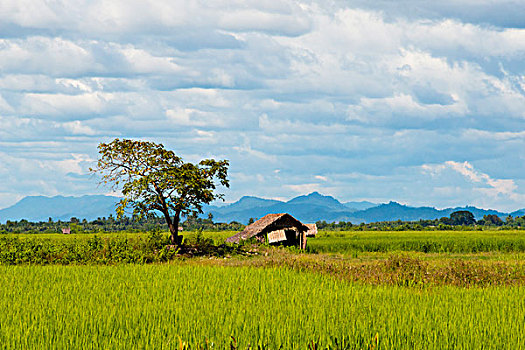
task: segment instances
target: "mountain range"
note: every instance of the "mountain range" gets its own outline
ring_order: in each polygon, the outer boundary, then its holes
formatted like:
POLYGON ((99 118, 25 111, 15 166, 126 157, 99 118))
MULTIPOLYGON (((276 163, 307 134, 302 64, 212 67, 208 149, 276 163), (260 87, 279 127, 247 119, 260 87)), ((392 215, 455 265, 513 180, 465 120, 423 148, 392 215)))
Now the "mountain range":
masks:
POLYGON ((81 197, 61 196, 48 197, 42 196, 29 196, 25 197, 12 206, 0 210, 0 223, 4 223, 8 220, 17 221, 24 219, 32 222, 47 221, 50 217, 55 221, 59 220, 68 221, 73 217, 90 221, 97 219, 99 217, 107 217, 111 214, 115 215, 115 205, 121 199, 115 196, 95 195, 86 195, 81 197))
MULTIPOLYGON (((270 213, 288 213, 300 220, 306 222, 312 222, 323 220, 328 222, 339 221, 349 221, 353 223, 400 220, 405 221, 412 221, 422 219, 434 219, 448 216, 453 212, 459 210, 467 210, 473 213, 476 219, 481 219, 483 215, 494 214, 503 218, 509 215, 516 216, 525 216, 525 208, 511 213, 505 213, 494 210, 480 209, 472 206, 438 209, 431 207, 412 207, 393 202, 378 204, 365 201, 349 202, 342 203, 333 197, 314 192, 307 195, 298 196, 288 201, 283 201, 246 196, 236 202, 225 205, 207 205, 203 207, 204 213, 201 217, 207 217, 210 212, 215 222, 228 222, 235 221, 247 224, 250 218, 259 218, 270 213)), ((35 196, 26 197, 10 207, 0 210, 0 223, 4 223, 9 220, 47 221, 50 217, 54 220, 61 220, 66 221, 73 217, 90 220, 115 214, 114 209, 119 197, 99 195, 87 195, 80 197, 71 197, 57 196, 53 197, 35 196)))
POLYGON ((224 206, 207 206, 204 211, 213 215, 214 221, 221 222, 237 221, 245 224, 251 218, 259 218, 267 214, 287 212, 298 219, 305 222, 312 222, 323 220, 328 222, 339 221, 349 221, 353 223, 402 220, 403 221, 413 221, 421 219, 434 219, 448 216, 453 212, 459 210, 467 210, 473 213, 476 219, 481 219, 483 215, 494 214, 503 218, 509 215, 517 216, 525 212, 525 208, 512 213, 505 213, 494 210, 480 209, 472 206, 438 209, 431 207, 412 207, 393 202, 382 204, 377 204, 369 202, 350 202, 342 203, 333 197, 322 195, 316 192, 297 197, 285 202, 254 197, 243 197, 237 202, 224 206))

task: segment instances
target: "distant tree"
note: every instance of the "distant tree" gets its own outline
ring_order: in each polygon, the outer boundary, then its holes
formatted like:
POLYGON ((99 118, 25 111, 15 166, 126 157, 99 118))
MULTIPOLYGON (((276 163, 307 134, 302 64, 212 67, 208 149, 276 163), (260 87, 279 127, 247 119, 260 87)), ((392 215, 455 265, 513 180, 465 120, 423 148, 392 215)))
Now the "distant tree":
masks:
POLYGON ((476 221, 474 215, 469 211, 462 210, 460 211, 456 211, 450 214, 450 218, 452 226, 453 225, 472 225, 476 223, 476 221))
POLYGON ((250 225, 254 223, 255 221, 256 220, 252 217, 250 217, 248 221, 248 225, 250 225))
POLYGON ((113 189, 121 189, 124 198, 118 203, 116 210, 119 219, 123 216, 126 208, 132 207, 134 216, 139 217, 157 210, 162 213, 170 231, 171 242, 178 245, 183 241, 178 232, 181 215, 202 213, 202 204, 207 204, 216 199, 222 199, 224 195, 215 193, 216 187, 216 180, 225 187, 229 187, 227 176, 229 162, 225 160, 204 159, 197 164, 185 162, 172 151, 165 149, 163 145, 150 142, 125 139, 116 139, 109 143, 100 143, 98 147, 99 153, 99 159, 95 168, 90 170, 94 173, 100 173, 102 177, 102 183, 112 185, 113 189))
POLYGON ((494 214, 488 214, 490 215, 485 215, 483 216, 483 220, 485 225, 494 225, 499 226, 503 225, 503 220, 498 216, 494 214))
POLYGON ((447 225, 451 225, 453 224, 453 220, 449 217, 443 217, 439 219, 440 224, 447 225))

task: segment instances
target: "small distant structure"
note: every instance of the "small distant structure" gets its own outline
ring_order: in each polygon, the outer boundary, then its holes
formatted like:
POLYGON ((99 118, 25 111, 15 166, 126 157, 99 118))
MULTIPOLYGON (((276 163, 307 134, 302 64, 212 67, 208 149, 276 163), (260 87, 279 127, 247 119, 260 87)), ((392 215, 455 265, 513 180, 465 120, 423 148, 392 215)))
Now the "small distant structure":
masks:
POLYGON ((226 239, 227 243, 238 243, 243 240, 253 238, 262 243, 267 243, 273 245, 298 246, 302 249, 306 248, 307 237, 314 237, 317 233, 317 228, 315 224, 304 224, 287 213, 269 214, 249 225, 242 231, 233 236, 226 239))
POLYGON ((68 228, 62 228, 62 233, 65 234, 71 234, 71 231, 70 227, 66 227, 68 228))

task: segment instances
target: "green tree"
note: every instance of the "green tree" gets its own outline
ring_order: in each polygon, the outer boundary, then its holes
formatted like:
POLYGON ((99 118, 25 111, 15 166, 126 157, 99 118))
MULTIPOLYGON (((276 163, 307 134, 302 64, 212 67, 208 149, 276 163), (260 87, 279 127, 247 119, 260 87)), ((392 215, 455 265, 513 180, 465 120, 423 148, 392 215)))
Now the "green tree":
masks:
POLYGON ((502 219, 498 216, 494 214, 487 214, 489 215, 484 215, 483 220, 485 224, 490 225, 500 226, 504 224, 503 223, 502 219))
POLYGON ((475 217, 474 216, 470 211, 460 210, 461 211, 456 211, 450 214, 450 218, 453 225, 471 225, 476 223, 475 217))
POLYGON ((102 177, 101 183, 110 184, 114 190, 121 190, 123 197, 117 205, 116 211, 119 218, 123 216, 127 208, 132 208, 134 216, 139 217, 155 211, 161 212, 165 219, 171 234, 171 242, 178 245, 183 241, 178 232, 181 215, 187 216, 193 214, 202 213, 202 204, 207 204, 216 199, 223 199, 223 194, 216 193, 217 180, 224 187, 229 187, 227 176, 229 162, 225 160, 204 159, 197 164, 185 162, 172 151, 165 149, 163 145, 150 142, 125 139, 121 140, 117 138, 110 143, 100 143, 98 147, 99 153, 99 159, 95 168, 90 170, 94 173, 99 173, 102 177))

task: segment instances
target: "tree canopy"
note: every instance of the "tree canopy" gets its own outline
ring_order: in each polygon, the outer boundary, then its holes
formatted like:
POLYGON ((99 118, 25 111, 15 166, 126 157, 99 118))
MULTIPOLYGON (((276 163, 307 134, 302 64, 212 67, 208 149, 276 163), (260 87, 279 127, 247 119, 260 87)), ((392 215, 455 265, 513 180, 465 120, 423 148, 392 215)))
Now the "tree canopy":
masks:
POLYGON ((450 218, 452 222, 453 225, 471 225, 476 223, 476 221, 474 215, 469 211, 463 210, 459 210, 461 211, 456 211, 450 214, 450 218))
POLYGON ((171 150, 165 149, 163 145, 152 142, 117 138, 109 143, 100 143, 98 147, 99 153, 99 159, 95 168, 89 170, 102 176, 102 183, 111 185, 114 190, 121 190, 123 197, 117 206, 116 210, 118 217, 122 217, 128 208, 133 209, 133 215, 137 217, 152 212, 159 211, 164 217, 168 225, 171 235, 172 244, 180 244, 182 239, 178 232, 181 215, 185 216, 202 213, 202 205, 223 198, 223 194, 216 193, 216 186, 219 184, 229 188, 227 173, 229 164, 228 160, 205 159, 196 164, 185 162, 171 150))

